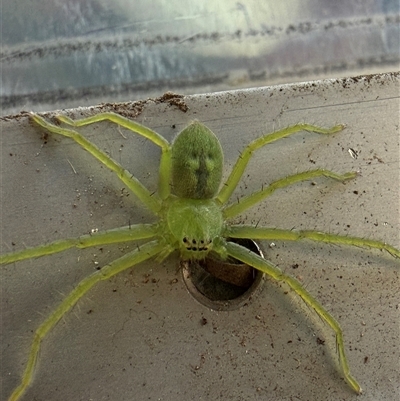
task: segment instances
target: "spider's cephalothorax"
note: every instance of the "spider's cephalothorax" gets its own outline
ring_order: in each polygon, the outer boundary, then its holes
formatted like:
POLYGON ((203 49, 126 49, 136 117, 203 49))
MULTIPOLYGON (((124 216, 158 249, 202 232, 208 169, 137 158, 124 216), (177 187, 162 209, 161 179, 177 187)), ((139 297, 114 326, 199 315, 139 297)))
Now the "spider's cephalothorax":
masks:
POLYGON ((200 259, 204 259, 209 252, 218 245, 223 226, 223 218, 221 209, 213 198, 204 200, 198 199, 190 199, 172 198, 168 209, 165 218, 167 224, 166 228, 176 241, 176 248, 179 249, 182 260, 200 259))
POLYGON ((278 189, 322 176, 339 181, 345 181, 356 177, 357 173, 349 172, 342 175, 322 168, 298 173, 279 179, 236 202, 229 203, 229 199, 237 186, 253 153, 264 146, 303 130, 328 135, 341 131, 345 126, 337 125, 327 129, 307 124, 297 124, 262 136, 252 141, 242 152, 225 183, 221 186, 223 155, 219 141, 211 131, 199 122, 192 123, 177 136, 172 146, 167 140, 154 131, 122 116, 112 113, 102 113, 75 121, 65 116, 57 116, 58 120, 72 127, 78 127, 106 120, 115 123, 148 139, 160 147, 162 151, 160 163, 158 188, 156 193, 151 192, 137 179, 117 162, 75 130, 54 124, 35 114, 31 114, 32 120, 50 132, 70 138, 116 174, 123 184, 160 220, 152 224, 138 224, 62 240, 6 254, 0 256, 0 265, 56 253, 74 247, 81 248, 98 247, 113 243, 143 240, 148 241, 84 278, 36 330, 30 350, 27 364, 20 383, 10 396, 9 401, 18 401, 32 381, 42 341, 62 317, 97 283, 150 258, 163 259, 177 249, 184 259, 203 259, 211 250, 223 258, 230 257, 238 260, 289 286, 334 331, 341 372, 345 380, 355 392, 360 393, 362 388, 350 373, 344 347, 343 332, 338 322, 303 286, 297 279, 284 273, 280 269, 257 254, 229 239, 250 239, 296 241, 304 239, 319 242, 385 250, 396 258, 400 258, 400 250, 382 241, 307 230, 300 231, 254 226, 229 224, 229 220, 264 200, 278 189))

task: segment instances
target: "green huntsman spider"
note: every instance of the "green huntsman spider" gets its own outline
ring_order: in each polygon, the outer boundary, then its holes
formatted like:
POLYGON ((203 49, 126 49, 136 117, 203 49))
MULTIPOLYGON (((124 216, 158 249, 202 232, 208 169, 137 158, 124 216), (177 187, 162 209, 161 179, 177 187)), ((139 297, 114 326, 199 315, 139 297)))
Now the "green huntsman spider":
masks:
POLYGON ((342 329, 336 320, 303 286, 298 280, 282 272, 279 268, 248 249, 230 240, 237 238, 294 241, 305 239, 318 242, 384 250, 396 258, 400 258, 400 251, 392 246, 380 241, 307 230, 297 231, 246 225, 232 225, 227 222, 265 199, 278 189, 322 176, 339 181, 345 181, 356 177, 356 172, 349 172, 342 175, 323 169, 316 169, 291 175, 275 181, 238 201, 229 203, 229 199, 240 181, 253 152, 268 144, 302 131, 307 131, 325 135, 337 133, 344 129, 344 125, 337 125, 328 129, 306 124, 297 124, 265 135, 251 142, 242 152, 225 183, 221 185, 223 165, 223 152, 217 137, 200 122, 193 122, 180 132, 171 144, 155 131, 117 114, 103 113, 75 121, 65 116, 57 116, 57 121, 73 127, 78 127, 107 120, 119 125, 148 139, 162 149, 159 171, 158 193, 153 194, 130 173, 96 146, 75 130, 51 123, 33 112, 31 116, 33 121, 52 133, 69 137, 116 174, 124 184, 159 220, 153 224, 137 224, 73 238, 62 240, 39 246, 1 255, 0 264, 7 264, 52 254, 72 248, 84 248, 115 243, 142 240, 149 241, 84 278, 37 329, 34 335, 25 369, 22 375, 20 383, 9 397, 10 401, 19 400, 31 383, 37 364, 41 343, 62 317, 96 284, 150 258, 161 261, 177 250, 183 260, 202 260, 210 253, 218 254, 222 259, 232 257, 260 271, 276 280, 286 283, 335 333, 340 370, 346 382, 358 395, 362 390, 356 379, 351 375, 345 351, 342 329))

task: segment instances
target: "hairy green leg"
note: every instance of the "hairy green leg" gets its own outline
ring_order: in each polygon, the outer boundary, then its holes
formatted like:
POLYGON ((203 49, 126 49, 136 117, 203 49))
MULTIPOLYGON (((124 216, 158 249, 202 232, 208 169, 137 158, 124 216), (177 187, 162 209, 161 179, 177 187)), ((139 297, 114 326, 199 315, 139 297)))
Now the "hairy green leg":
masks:
POLYGON ((256 254, 241 246, 232 242, 227 242, 225 244, 228 255, 261 271, 274 279, 285 283, 309 306, 319 315, 319 317, 329 325, 335 333, 336 339, 336 345, 339 356, 339 364, 346 381, 353 390, 359 395, 362 390, 356 379, 351 375, 344 347, 343 333, 339 324, 333 316, 306 290, 299 281, 292 277, 283 273, 280 269, 256 254))
POLYGON ((304 230, 296 231, 273 228, 268 228, 249 226, 233 225, 226 228, 226 233, 223 234, 232 238, 245 238, 271 240, 296 241, 303 239, 308 239, 314 241, 334 244, 354 246, 364 248, 372 248, 386 251, 396 258, 400 258, 400 250, 384 242, 370 239, 332 234, 309 230, 304 230))
POLYGON ((225 204, 231 196, 243 174, 244 171, 253 153, 253 152, 266 145, 301 131, 307 131, 322 134, 333 134, 342 131, 346 126, 341 124, 328 128, 324 128, 307 124, 297 124, 265 135, 251 142, 243 151, 235 164, 231 173, 221 189, 217 197, 221 204, 225 204))
POLYGON ((115 172, 120 179, 153 213, 158 214, 161 208, 161 201, 156 195, 152 195, 150 191, 134 177, 131 173, 126 170, 118 163, 111 158, 105 153, 79 133, 73 130, 57 126, 45 120, 38 115, 32 113, 31 118, 39 125, 51 132, 71 138, 83 148, 93 155, 97 159, 112 171, 115 172))
POLYGON ((159 181, 158 194, 162 200, 166 199, 170 194, 171 164, 171 147, 168 141, 156 132, 134 121, 117 114, 110 112, 96 114, 90 117, 74 120, 62 115, 56 117, 58 120, 75 127, 79 127, 103 121, 109 121, 117 124, 148 139, 162 148, 162 152, 159 171, 159 181))
POLYGON ((139 224, 137 225, 128 226, 96 233, 83 235, 76 238, 72 238, 59 240, 47 244, 21 250, 0 255, 0 264, 7 264, 32 258, 35 258, 60 252, 74 247, 82 249, 90 247, 115 243, 126 242, 136 240, 147 239, 152 238, 157 235, 157 224, 139 224))
POLYGON ((278 189, 287 187, 287 186, 314 178, 323 176, 340 181, 348 180, 356 177, 357 173, 353 172, 345 173, 344 175, 340 175, 331 171, 323 169, 317 169, 296 174, 277 180, 270 184, 265 188, 241 199, 236 203, 228 206, 223 210, 223 215, 225 219, 233 218, 256 204, 257 204, 269 196, 278 189))
POLYGON ((15 401, 19 400, 31 382, 35 369, 40 349, 41 343, 50 331, 57 323, 77 302, 81 298, 97 283, 102 280, 106 280, 115 275, 158 254, 166 248, 165 243, 157 241, 151 241, 105 266, 100 270, 93 273, 81 281, 75 288, 38 328, 35 332, 33 342, 32 342, 26 367, 21 379, 20 383, 10 396, 9 401, 15 401))

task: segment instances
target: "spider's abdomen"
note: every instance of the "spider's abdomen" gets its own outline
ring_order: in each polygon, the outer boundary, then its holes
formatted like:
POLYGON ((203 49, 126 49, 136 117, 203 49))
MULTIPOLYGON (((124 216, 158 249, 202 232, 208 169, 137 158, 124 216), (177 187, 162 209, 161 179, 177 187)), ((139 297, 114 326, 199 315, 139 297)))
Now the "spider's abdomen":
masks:
POLYGON ((212 199, 206 200, 184 199, 173 199, 166 213, 166 221, 170 235, 174 238, 174 242, 177 243, 183 259, 203 259, 213 247, 214 241, 220 237, 223 226, 223 219, 221 210, 216 201, 212 199))
POLYGON ((223 163, 223 154, 221 146, 216 136, 205 126, 197 121, 195 121, 181 131, 175 139, 172 146, 172 184, 174 194, 181 198, 198 199, 209 199, 215 196, 221 183, 223 163))

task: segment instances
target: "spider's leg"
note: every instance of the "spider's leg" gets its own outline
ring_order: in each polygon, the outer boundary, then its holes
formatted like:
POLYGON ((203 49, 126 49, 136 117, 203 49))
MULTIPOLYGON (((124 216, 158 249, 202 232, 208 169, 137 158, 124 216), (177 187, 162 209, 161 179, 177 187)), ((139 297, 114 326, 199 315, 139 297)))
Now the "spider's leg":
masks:
POLYGON ((228 237, 235 238, 246 238, 271 240, 296 241, 304 239, 308 239, 313 241, 320 242, 342 245, 354 246, 362 248, 372 248, 386 251, 396 258, 400 258, 400 250, 384 242, 371 239, 340 235, 308 230, 301 230, 297 231, 293 230, 285 230, 273 228, 256 227, 252 226, 233 225, 226 228, 227 232, 223 234, 228 237))
POLYGON ((350 372, 344 346, 343 333, 339 324, 333 316, 306 290, 299 281, 292 277, 283 273, 280 269, 256 254, 241 246, 232 242, 226 242, 225 246, 228 254, 229 255, 261 271, 274 279, 285 283, 310 307, 315 310, 319 317, 329 325, 335 333, 336 339, 336 344, 339 356, 339 364, 345 379, 348 384, 356 393, 360 394, 362 390, 355 378, 353 378, 350 372))
POLYGON ((283 188, 296 183, 312 179, 318 177, 323 176, 340 181, 348 180, 356 177, 357 173, 353 172, 345 173, 344 175, 340 175, 331 171, 323 169, 316 169, 309 171, 296 174, 275 181, 263 189, 241 199, 236 203, 226 207, 223 212, 225 219, 232 218, 265 199, 278 189, 283 188))
POLYGON ((31 118, 38 124, 53 133, 59 134, 71 138, 112 171, 115 172, 120 179, 152 212, 156 214, 160 211, 161 205, 160 199, 156 196, 152 196, 151 192, 137 179, 132 174, 126 170, 118 163, 79 133, 71 129, 68 129, 57 126, 45 120, 37 114, 31 114, 31 118))
POLYGON ((139 224, 130 226, 113 229, 91 234, 87 234, 76 238, 71 238, 59 240, 46 244, 0 255, 0 265, 43 256, 60 252, 70 248, 76 247, 81 249, 90 247, 115 243, 132 241, 136 240, 149 239, 155 237, 157 233, 157 224, 139 224))
POLYGON ((134 121, 112 112, 104 112, 106 113, 101 113, 85 118, 74 120, 62 115, 56 117, 58 120, 75 127, 79 127, 103 121, 109 121, 117 124, 150 140, 157 145, 161 147, 162 151, 161 160, 160 159, 158 195, 164 200, 170 195, 171 162, 171 147, 169 143, 166 139, 156 132, 134 121))
POLYGON ((34 373, 42 341, 57 323, 77 302, 81 298, 97 283, 102 280, 106 280, 120 272, 152 257, 159 253, 165 249, 165 243, 157 241, 153 241, 147 243, 131 252, 105 266, 100 270, 93 273, 81 281, 76 287, 62 302, 38 328, 35 332, 33 341, 31 346, 27 363, 19 385, 10 396, 9 401, 18 401, 22 395, 30 384, 34 373))
POLYGON ((247 165, 252 156, 253 152, 268 144, 289 136, 301 131, 307 131, 322 134, 331 134, 336 133, 344 129, 345 125, 337 125, 330 128, 324 128, 307 124, 297 124, 265 135, 251 142, 243 151, 236 162, 230 175, 218 194, 217 198, 222 204, 226 203, 235 189, 239 181, 240 180, 247 165))

